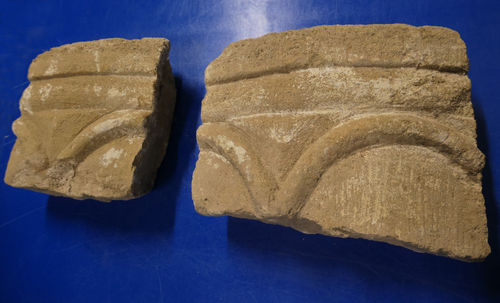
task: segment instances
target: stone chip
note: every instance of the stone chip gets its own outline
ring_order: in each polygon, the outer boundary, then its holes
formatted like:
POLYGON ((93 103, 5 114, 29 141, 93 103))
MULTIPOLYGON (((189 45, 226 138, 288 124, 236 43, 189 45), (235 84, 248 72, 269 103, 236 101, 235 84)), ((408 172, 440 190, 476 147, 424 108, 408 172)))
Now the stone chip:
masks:
POLYGON ((468 261, 480 261, 490 253, 484 203, 481 188, 481 173, 485 158, 476 145, 476 125, 470 97, 471 85, 467 74, 469 66, 465 45, 457 32, 443 27, 395 25, 364 25, 324 26, 269 34, 262 37, 232 43, 206 69, 205 78, 207 92, 202 104, 202 124, 196 133, 200 151, 193 177, 192 192, 196 210, 203 215, 247 218, 291 227, 302 232, 382 241, 411 249, 468 261))
POLYGON ((175 85, 169 62, 170 42, 162 38, 146 38, 138 40, 128 40, 115 38, 69 44, 54 48, 39 55, 30 65, 28 78, 31 82, 22 95, 20 102, 21 117, 14 122, 12 128, 18 138, 11 153, 4 180, 9 185, 51 194, 83 199, 91 198, 103 201, 131 199, 145 194, 152 189, 157 170, 165 154, 175 102, 175 85))

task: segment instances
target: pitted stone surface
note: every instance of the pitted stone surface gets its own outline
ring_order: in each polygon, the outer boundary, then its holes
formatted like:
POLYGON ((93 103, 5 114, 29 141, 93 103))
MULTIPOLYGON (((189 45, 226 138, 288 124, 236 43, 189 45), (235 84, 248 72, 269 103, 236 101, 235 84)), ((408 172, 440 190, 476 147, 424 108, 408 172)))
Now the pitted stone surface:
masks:
POLYGON ((14 122, 12 127, 17 139, 12 151, 5 176, 5 182, 10 185, 47 193, 81 199, 91 198, 104 201, 129 199, 143 195, 152 188, 157 171, 166 149, 175 102, 175 87, 168 58, 170 44, 168 40, 160 38, 146 38, 139 40, 109 39, 87 42, 80 42, 57 47, 39 55, 30 66, 28 76, 31 83, 24 92, 20 101, 21 117, 14 122))
POLYGON ((483 195, 481 191, 481 173, 485 158, 476 145, 476 128, 470 96, 471 84, 467 76, 468 62, 465 45, 457 32, 446 28, 428 26, 420 27, 398 24, 394 25, 376 25, 324 26, 272 34, 232 43, 206 68, 205 79, 207 92, 202 105, 202 124, 196 133, 200 152, 193 178, 192 191, 196 210, 204 215, 217 216, 228 215, 288 226, 303 232, 343 237, 357 237, 387 242, 412 249, 469 261, 483 260, 490 253, 483 195))

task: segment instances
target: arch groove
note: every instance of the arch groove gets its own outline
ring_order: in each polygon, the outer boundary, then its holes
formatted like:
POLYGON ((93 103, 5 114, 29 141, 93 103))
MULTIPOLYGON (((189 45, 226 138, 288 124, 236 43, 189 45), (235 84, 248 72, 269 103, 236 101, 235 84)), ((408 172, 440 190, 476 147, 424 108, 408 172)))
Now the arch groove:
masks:
POLYGON ((290 214, 298 213, 316 187, 323 173, 331 167, 335 162, 345 158, 358 150, 372 146, 399 145, 414 145, 426 147, 445 155, 464 169, 470 177, 479 179, 479 174, 483 166, 484 155, 477 148, 473 139, 462 135, 455 130, 432 119, 405 114, 381 114, 370 116, 366 116, 346 122, 331 129, 311 145, 301 156, 280 186, 280 190, 277 194, 274 203, 283 207, 290 214))

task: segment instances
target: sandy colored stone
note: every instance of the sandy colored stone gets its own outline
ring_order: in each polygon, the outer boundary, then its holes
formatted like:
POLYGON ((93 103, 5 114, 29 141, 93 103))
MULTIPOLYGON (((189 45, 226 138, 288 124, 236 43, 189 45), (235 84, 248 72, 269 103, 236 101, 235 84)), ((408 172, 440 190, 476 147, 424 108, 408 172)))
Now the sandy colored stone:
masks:
POLYGON ((465 45, 458 33, 447 28, 426 26, 420 27, 398 25, 375 25, 323 26, 271 34, 230 44, 206 69, 207 93, 202 104, 202 124, 196 133, 200 151, 193 178, 192 191, 196 210, 201 214, 213 216, 228 215, 288 226, 303 232, 382 241, 420 251, 468 261, 483 260, 490 252, 481 179, 484 157, 476 145, 476 125, 470 100, 471 84, 467 76, 468 62, 465 45))
POLYGON ((79 199, 91 198, 104 201, 131 199, 147 193, 153 186, 156 173, 165 153, 175 104, 175 86, 168 58, 170 45, 168 40, 160 38, 145 38, 140 40, 109 39, 87 42, 80 42, 57 47, 39 55, 30 66, 28 76, 31 83, 24 92, 20 101, 21 117, 14 122, 12 127, 17 139, 11 154, 5 176, 5 182, 10 185, 56 195, 61 195, 79 199))

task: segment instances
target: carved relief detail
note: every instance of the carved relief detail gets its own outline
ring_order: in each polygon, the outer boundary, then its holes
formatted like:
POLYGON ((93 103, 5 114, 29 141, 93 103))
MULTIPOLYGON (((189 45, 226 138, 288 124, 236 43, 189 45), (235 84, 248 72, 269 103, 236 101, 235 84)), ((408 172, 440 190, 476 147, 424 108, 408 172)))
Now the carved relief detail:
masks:
POLYGON ((485 158, 476 146, 475 124, 470 98, 470 81, 466 74, 468 67, 465 45, 456 32, 440 27, 415 27, 403 25, 378 25, 374 26, 326 26, 267 35, 260 38, 240 41, 230 45, 206 70, 207 93, 202 105, 202 123, 197 133, 200 154, 193 177, 193 199, 197 210, 204 215, 229 215, 289 226, 304 232, 372 239, 464 260, 480 260, 489 254, 484 202, 481 192, 481 173, 485 158), (382 35, 386 40, 376 39, 382 35))
MULTIPOLYGON (((140 40, 108 39, 89 42, 81 42, 54 48, 38 56, 31 64, 28 77, 31 82, 22 95, 20 102, 21 117, 13 123, 13 131, 17 138, 9 163, 5 179, 11 185, 80 199, 91 198, 102 200, 127 199, 143 194, 146 188, 136 191, 132 189, 137 182, 137 174, 146 164, 136 165, 135 160, 141 152, 152 153, 142 150, 152 131, 159 133, 156 138, 160 155, 165 149, 175 97, 175 90, 168 60, 169 40, 149 38, 140 40), (147 121, 157 121, 159 116, 161 120, 157 124, 165 129, 152 130, 147 121)), ((159 163, 158 156, 152 156, 151 160, 159 163)))

